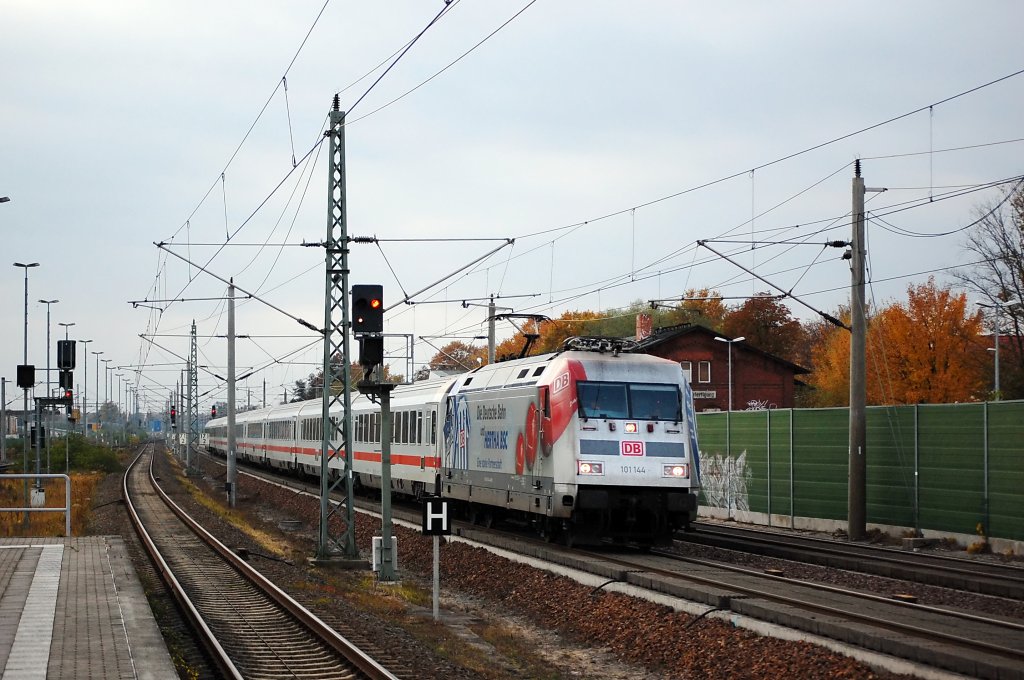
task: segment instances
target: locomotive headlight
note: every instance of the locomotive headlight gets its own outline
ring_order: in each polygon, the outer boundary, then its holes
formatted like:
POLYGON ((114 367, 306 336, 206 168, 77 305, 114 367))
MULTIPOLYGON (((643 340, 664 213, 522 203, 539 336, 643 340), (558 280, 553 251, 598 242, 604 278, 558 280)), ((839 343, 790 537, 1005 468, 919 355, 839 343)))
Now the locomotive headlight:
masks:
POLYGON ((636 433, 638 430, 638 426, 636 422, 626 422, 624 425, 624 433, 636 433))
POLYGON ((578 461, 578 475, 603 475, 603 463, 599 462, 578 461))
POLYGON ((685 478, 689 477, 689 466, 686 464, 677 464, 673 465, 665 465, 663 468, 663 477, 681 478, 685 478))

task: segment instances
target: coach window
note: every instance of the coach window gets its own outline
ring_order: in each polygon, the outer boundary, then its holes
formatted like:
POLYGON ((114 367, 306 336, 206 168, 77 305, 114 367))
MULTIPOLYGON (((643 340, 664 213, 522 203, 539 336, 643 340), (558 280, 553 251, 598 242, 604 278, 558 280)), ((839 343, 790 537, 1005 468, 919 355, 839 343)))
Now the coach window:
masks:
POLYGON ((430 434, 431 432, 430 442, 432 445, 436 445, 437 416, 437 412, 432 410, 430 414, 431 418, 430 427, 430 434))
POLYGON ((711 383, 711 361, 700 361, 698 365, 698 383, 711 383))
POLYGON ((417 415, 416 438, 416 444, 422 444, 423 442, 422 430, 423 426, 423 411, 417 411, 417 415))
POLYGON ((685 377, 688 382, 692 382, 692 361, 680 361, 680 365, 685 377))

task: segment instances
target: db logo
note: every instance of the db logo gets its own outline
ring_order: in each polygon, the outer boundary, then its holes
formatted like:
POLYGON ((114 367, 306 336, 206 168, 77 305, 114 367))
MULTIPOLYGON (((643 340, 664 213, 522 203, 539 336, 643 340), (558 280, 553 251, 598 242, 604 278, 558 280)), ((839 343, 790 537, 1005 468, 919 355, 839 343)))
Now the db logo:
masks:
POLYGON ((554 379, 552 387, 552 393, 557 394, 568 387, 570 383, 570 377, 568 372, 564 372, 554 379))
POLYGON ((644 441, 621 441, 621 454, 624 456, 644 456, 644 441))

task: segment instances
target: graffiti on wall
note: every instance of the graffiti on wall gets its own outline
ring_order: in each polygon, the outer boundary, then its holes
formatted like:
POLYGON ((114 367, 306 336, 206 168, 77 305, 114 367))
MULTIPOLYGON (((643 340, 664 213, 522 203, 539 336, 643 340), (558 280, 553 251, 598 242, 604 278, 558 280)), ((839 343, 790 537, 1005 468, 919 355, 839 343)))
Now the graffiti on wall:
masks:
POLYGON ((718 453, 701 452, 701 461, 702 467, 701 482, 706 504, 714 507, 725 508, 729 510, 750 511, 748 491, 753 479, 753 473, 747 462, 747 452, 745 450, 735 457, 731 457, 718 453))

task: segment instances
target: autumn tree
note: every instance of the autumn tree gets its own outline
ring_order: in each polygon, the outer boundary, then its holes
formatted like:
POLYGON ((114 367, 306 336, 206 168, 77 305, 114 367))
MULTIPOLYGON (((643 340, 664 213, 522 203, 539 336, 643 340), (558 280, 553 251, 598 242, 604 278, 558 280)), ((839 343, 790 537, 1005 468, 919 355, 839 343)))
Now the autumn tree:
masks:
POLYGON ((792 317, 788 308, 775 296, 764 292, 748 299, 738 307, 729 311, 722 323, 722 332, 731 337, 745 337, 747 343, 761 350, 793 362, 799 358, 800 350, 806 343, 806 335, 799 321, 792 317))
POLYGON ((568 337, 604 334, 601 326, 607 317, 599 313, 586 310, 585 311, 565 311, 559 318, 540 322, 529 320, 523 323, 520 331, 497 345, 495 354, 498 359, 518 357, 525 345, 526 339, 525 334, 535 334, 539 335, 530 350, 529 355, 534 355, 557 351, 568 337))
POLYGON ((716 290, 706 288, 688 289, 684 294, 682 300, 672 314, 673 319, 669 325, 674 325, 680 323, 694 323, 718 331, 722 330, 724 321, 729 314, 729 310, 724 303, 721 294, 716 290))
MULTIPOLYGON (((1024 306, 1015 303, 1024 301, 1024 185, 1018 183, 1014 190, 1001 202, 978 207, 978 219, 969 232, 963 247, 975 263, 954 274, 964 287, 992 306, 986 322, 993 333, 997 328, 995 316, 999 315, 998 329, 1004 338, 1000 345, 1001 352, 1000 387, 1003 398, 1017 399, 1024 398, 1024 306)), ((990 363, 988 371, 994 370, 990 363)))
POLYGON ((441 370, 461 372, 471 370, 476 368, 487 360, 487 346, 479 346, 459 340, 454 340, 443 346, 431 359, 428 363, 429 368, 436 370, 441 370))
POLYGON ((579 311, 566 311, 558 318, 540 324, 540 337, 537 341, 533 354, 538 354, 556 351, 561 348, 564 341, 569 337, 593 335, 602 335, 606 334, 604 322, 606 316, 601 313, 587 310, 579 311))
MULTIPOLYGON (((955 294, 948 288, 938 287, 932 278, 927 283, 908 287, 908 302, 890 304, 868 320, 866 344, 867 402, 871 404, 947 403, 977 399, 984 394, 983 377, 977 360, 980 344, 980 314, 967 309, 966 294, 955 294)), ((814 405, 849 405, 850 335, 845 329, 825 330, 822 344, 813 351, 813 372, 807 381, 815 387, 814 405)), ((839 317, 847 324, 850 317, 847 311, 839 317)))

